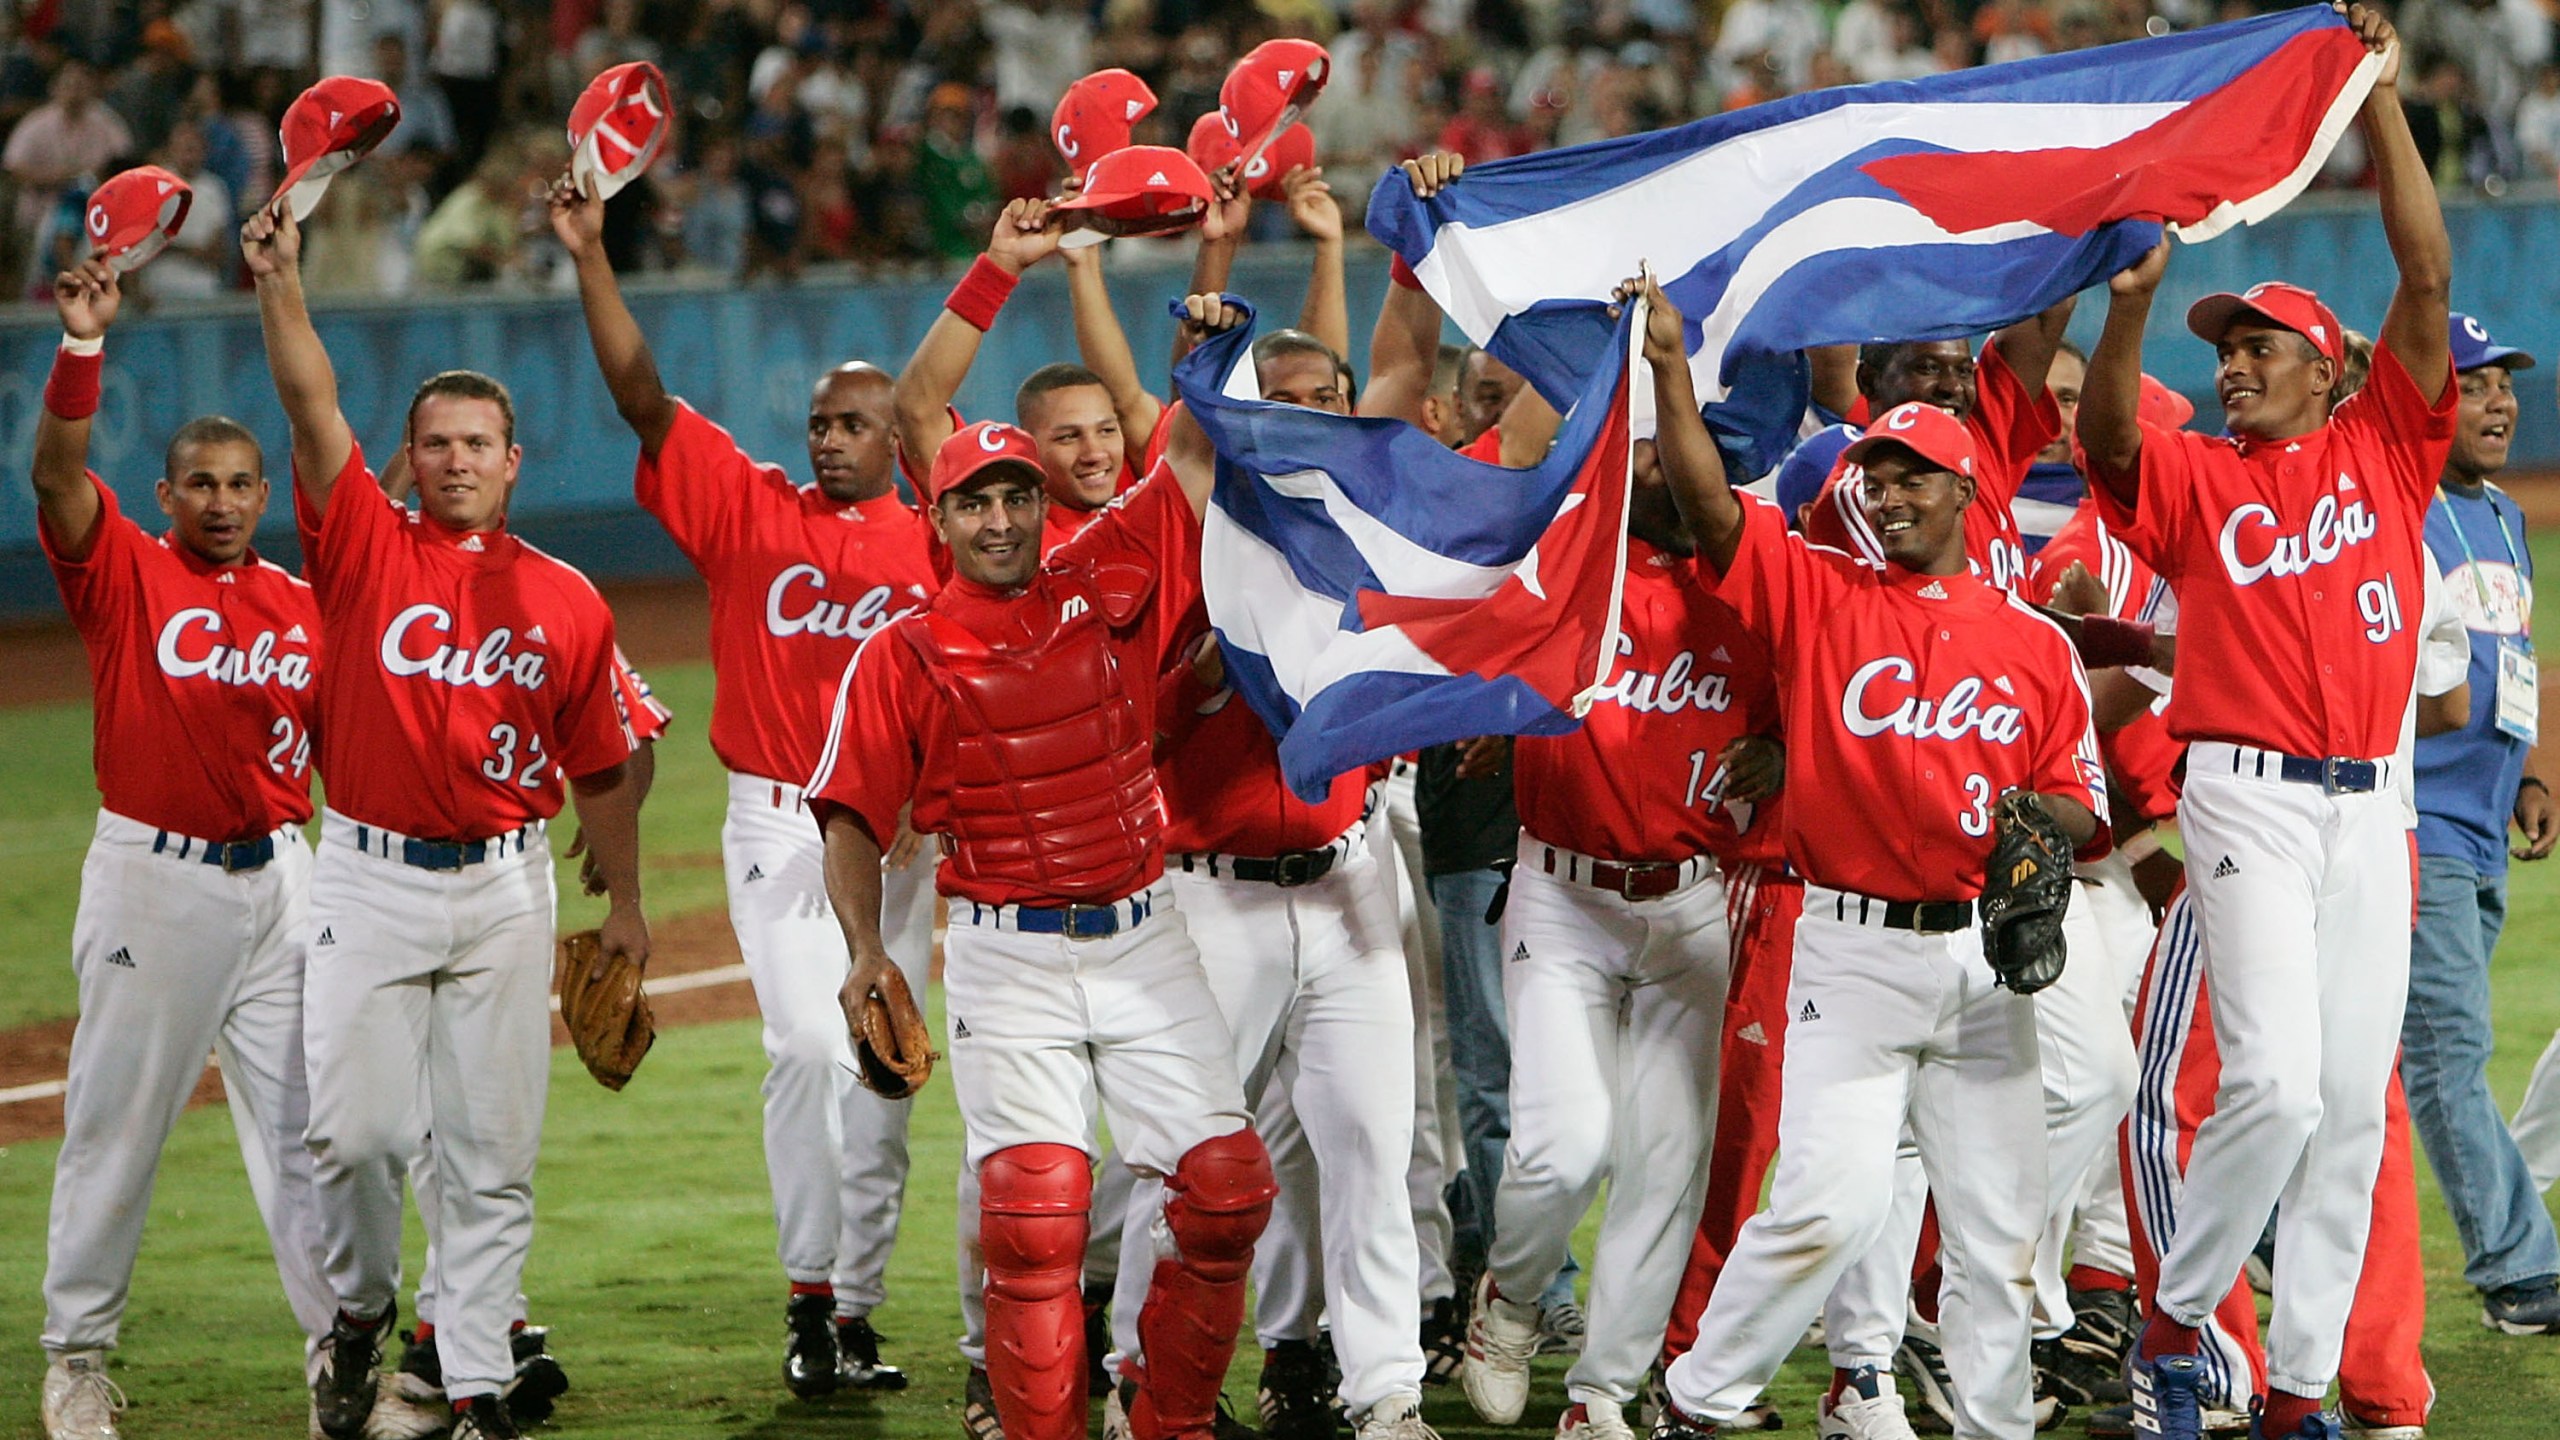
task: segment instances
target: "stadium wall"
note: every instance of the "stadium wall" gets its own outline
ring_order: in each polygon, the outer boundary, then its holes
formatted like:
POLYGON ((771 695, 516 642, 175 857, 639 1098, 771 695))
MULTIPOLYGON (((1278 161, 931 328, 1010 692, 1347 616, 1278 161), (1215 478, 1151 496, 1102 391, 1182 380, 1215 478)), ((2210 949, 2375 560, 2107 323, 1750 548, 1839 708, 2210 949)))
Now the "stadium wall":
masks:
MULTIPOLYGON (((525 460, 515 512, 521 533, 606 580, 683 575, 683 559, 630 498, 633 445, 595 372, 575 296, 484 296, 327 308, 317 321, 338 368, 344 409, 370 454, 396 443, 407 394, 424 374, 459 363, 492 370, 514 390, 525 460)), ((792 287, 634 284, 629 295, 670 388, 737 434, 749 452, 803 474, 807 386, 820 368, 857 356, 895 367, 938 312, 948 278, 902 280, 806 279, 792 287)), ((92 459, 130 512, 149 517, 164 438, 181 417, 219 411, 244 421, 262 438, 279 487, 260 544, 271 559, 298 564, 284 484, 286 431, 265 367, 254 306, 245 299, 127 320, 113 335, 92 459)), ((2312 198, 2265 223, 2177 255, 2155 313, 2151 359, 2156 374, 2212 415, 2212 353, 2184 333, 2183 311, 2196 295, 2275 277, 2314 281, 2348 325, 2375 331, 2394 277, 2370 202, 2312 198)), ((2560 289, 2549 282, 2560 255, 2560 198, 2448 205, 2457 254, 2456 306, 2481 315, 2502 339, 2560 363, 2560 289)), ((22 624, 59 616, 58 600, 36 547, 32 493, 22 477, 56 329, 48 311, 21 306, 0 329, 0 618, 22 624)), ((1064 275, 1046 266, 1018 290, 959 398, 970 416, 1009 415, 1012 383, 1037 364, 1073 354, 1064 275)), ((1173 330, 1165 305, 1187 278, 1188 252, 1170 248, 1114 267, 1114 297, 1143 368, 1160 375, 1173 330)), ((1292 316, 1304 292, 1304 257, 1283 249, 1240 260, 1234 283, 1278 322, 1292 316)), ((2560 415, 2547 369, 2526 380, 2517 466, 2560 468, 2560 415)), ((1352 262, 1353 336, 1362 350, 1384 282, 1384 262, 1370 249, 1352 262)), ((2093 292, 2074 321, 2074 335, 2093 343, 2105 303, 2093 292)))

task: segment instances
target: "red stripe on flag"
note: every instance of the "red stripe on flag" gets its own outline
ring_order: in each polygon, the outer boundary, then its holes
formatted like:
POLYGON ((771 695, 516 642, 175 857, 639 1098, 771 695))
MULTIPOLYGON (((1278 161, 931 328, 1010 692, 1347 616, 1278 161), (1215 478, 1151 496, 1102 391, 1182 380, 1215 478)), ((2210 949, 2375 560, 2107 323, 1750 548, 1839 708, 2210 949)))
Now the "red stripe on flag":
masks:
POLYGON ((2297 36, 2230 83, 2120 141, 2100 148, 2062 148, 2016 152, 1946 152, 1893 156, 1869 162, 1863 170, 1950 233, 1963 233, 2027 220, 2063 235, 2081 236, 2111 221, 2137 218, 2193 225, 2222 203, 2246 201, 2278 185, 2302 163, 2329 109, 2366 51, 2351 30, 2333 26, 2297 36))

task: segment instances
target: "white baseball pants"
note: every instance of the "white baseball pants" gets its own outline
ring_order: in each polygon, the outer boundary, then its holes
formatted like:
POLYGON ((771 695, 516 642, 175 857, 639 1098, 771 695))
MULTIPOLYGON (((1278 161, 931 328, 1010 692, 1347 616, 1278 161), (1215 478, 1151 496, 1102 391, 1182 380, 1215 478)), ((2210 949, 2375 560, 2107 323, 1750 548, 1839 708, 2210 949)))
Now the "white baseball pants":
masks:
MULTIPOLYGON (((1235 1040, 1230 1062, 1248 1100, 1284 1088, 1323 1192, 1321 1206, 1309 1202, 1302 1163, 1281 1174, 1300 1188, 1282 1223, 1282 1243, 1320 1239, 1321 1267, 1256 1268, 1278 1293, 1256 1319, 1298 1330, 1319 1282, 1343 1372, 1340 1395, 1354 1416, 1398 1393, 1418 1402, 1421 1391, 1419 1260, 1406 1184, 1413 1147, 1413 1024, 1406 967, 1388 891, 1359 828, 1338 843, 1345 858, 1312 884, 1294 887, 1168 869, 1177 905, 1198 945, 1211 991, 1235 1040)), ((1128 1354, 1155 1263, 1150 1219, 1162 1204, 1154 1186, 1142 1181, 1126 1231, 1114 1305, 1115 1340, 1128 1354)))
POLYGON ((1656 1357, 1698 1223, 1715 1118, 1719 1055, 1730 967, 1724 884, 1711 859, 1691 860, 1683 888, 1657 899, 1631 901, 1574 878, 1593 862, 1523 834, 1502 924, 1505 1005, 1512 1029, 1511 1130, 1495 1200, 1496 1224, 1487 1267, 1501 1293, 1523 1300, 1543 1293, 1567 1260, 1571 1234, 1607 1179, 1610 1185, 1591 1259, 1585 1345, 1565 1379, 1570 1403, 1634 1402, 1656 1357), (1566 874, 1546 873, 1550 852, 1566 874))
POLYGON ((1696 1343, 1667 1372, 1671 1398, 1684 1412, 1710 1421, 1730 1421, 1759 1396, 1848 1267, 1874 1245, 1893 1208, 1897 1143, 1908 1124, 1937 1204, 1944 1249, 1939 1329, 1956 1390, 1956 1434, 1964 1440, 2025 1440, 2033 1431, 2029 1349, 2032 1252, 2045 1215, 2046 1143, 2032 1001, 1998 988, 1973 929, 1931 936, 1858 923, 1859 900, 1809 886, 1794 953, 1776 1168, 1769 1207, 1747 1223, 1701 1321, 1696 1343))
POLYGON ((298 829, 277 830, 275 859, 260 870, 233 873, 202 863, 193 844, 102 809, 84 865, 71 947, 80 1013, 69 1058, 64 1140, 56 1162, 48 1233, 43 1348, 55 1354, 115 1347, 163 1146, 200 1077, 209 1050, 217 1053, 242 1154, 289 1304, 308 1340, 328 1333, 336 1303, 323 1275, 310 1152, 302 1141, 308 1107, 302 1033, 302 991, 311 854, 298 829))
MULTIPOLYGON (((769 1068, 763 1084, 765 1152, 784 1270, 792 1283, 832 1283, 839 1315, 866 1315, 882 1301, 909 1166, 907 1131, 911 1101, 886 1101, 859 1084, 839 997, 850 963, 841 928, 824 891, 823 839, 796 786, 733 772, 721 840, 730 917, 763 1019, 762 1041, 769 1068)), ((930 976, 934 851, 929 844, 907 867, 884 873, 882 931, 889 953, 920 997, 930 976)))
POLYGON ((1456 1293, 1455 1279, 1447 1264, 1454 1233, 1446 1192, 1463 1164, 1463 1152, 1450 1139, 1459 1133, 1455 1080, 1450 1066, 1438 910, 1424 890, 1414 766, 1399 759, 1373 794, 1369 841, 1383 879, 1392 884, 1406 961, 1415 1027, 1415 1090, 1414 1147, 1407 1182, 1420 1259, 1421 1296, 1426 1305, 1456 1293))
POLYGON ((2191 745, 2180 815, 2190 896, 2201 927, 2215 1034, 2223 1065, 2218 1107, 2197 1132, 2186 1177, 2186 1203, 2161 1258, 2156 1303, 2173 1320, 2201 1327, 2210 1317, 2280 1202, 2274 1305, 2267 1338, 2268 1383, 2293 1395, 2323 1396, 2335 1378, 2364 1248, 2383 1145, 2386 1090, 2396 1057, 2407 987, 2413 880, 2408 812, 2391 783, 2391 761, 2376 762, 2380 783, 2372 793, 2328 795, 2315 785, 2259 777, 2255 750, 2216 742, 2191 745))
POLYGON ((304 1021, 311 1080, 310 1138, 332 1285, 340 1306, 361 1316, 379 1313, 396 1298, 400 1263, 400 1178, 425 1123, 438 1181, 438 1347, 449 1396, 498 1393, 515 1371, 507 1338, 532 1230, 532 1180, 547 1095, 555 887, 543 826, 491 845, 505 852, 455 872, 430 872, 355 846, 356 822, 330 810, 314 867, 304 1021))
POLYGON ((2560 1033, 2556 1033, 2535 1064, 2524 1096, 2509 1126, 2523 1156, 2536 1191, 2548 1192, 2555 1182, 2560 1182, 2560 1033))
MULTIPOLYGON (((2133 875, 2132 863, 2115 851, 2080 870, 2082 879, 2066 930, 2072 967, 2080 964, 2085 954, 2099 955, 2120 984, 2114 1014, 2127 1043, 2125 1091, 2090 1163, 2077 1204, 2040 1244, 2037 1273, 2039 1328, 2067 1304, 2064 1267, 2077 1263, 2129 1278, 2135 1273, 2121 1158, 2117 1142, 2118 1128, 2139 1083, 2139 1060, 2131 1041, 2131 1021, 2157 928, 2133 875)), ((2058 1160, 2051 1173, 2056 1187, 2070 1184, 2058 1160)))

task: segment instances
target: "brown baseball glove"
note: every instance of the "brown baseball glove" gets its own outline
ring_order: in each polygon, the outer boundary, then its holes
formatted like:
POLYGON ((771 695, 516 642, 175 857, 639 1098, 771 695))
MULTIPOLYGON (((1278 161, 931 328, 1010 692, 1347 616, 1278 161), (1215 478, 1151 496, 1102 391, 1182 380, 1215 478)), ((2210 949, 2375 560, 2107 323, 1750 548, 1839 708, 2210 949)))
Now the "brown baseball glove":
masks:
POLYGON ((897 1100, 912 1097, 928 1082, 939 1053, 931 1048, 929 1026, 902 973, 891 965, 858 1007, 846 1011, 861 1084, 886 1099, 897 1100))
POLYGON ((579 1055, 596 1080, 610 1090, 621 1091, 651 1047, 655 1034, 653 1014, 641 986, 641 968, 624 956, 604 953, 598 930, 588 929, 561 936, 558 946, 557 969, 561 1014, 579 1055))

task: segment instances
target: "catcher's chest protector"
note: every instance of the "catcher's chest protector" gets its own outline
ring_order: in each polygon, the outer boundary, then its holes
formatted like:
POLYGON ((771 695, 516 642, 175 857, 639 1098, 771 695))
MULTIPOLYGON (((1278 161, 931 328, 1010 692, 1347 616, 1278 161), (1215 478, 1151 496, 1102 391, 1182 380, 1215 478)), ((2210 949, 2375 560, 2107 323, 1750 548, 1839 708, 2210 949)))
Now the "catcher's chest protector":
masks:
POLYGON ((1150 724, 1137 690, 1153 680, 1122 665, 1105 626, 1133 615, 1146 596, 1121 585, 1088 583, 1083 575, 1047 574, 1013 610, 1020 624, 993 645, 947 615, 928 612, 922 625, 901 627, 951 701, 957 744, 950 794, 951 862, 959 875, 1027 886, 1063 899, 1119 898, 1104 892, 1160 847, 1162 819, 1150 753, 1150 724))

